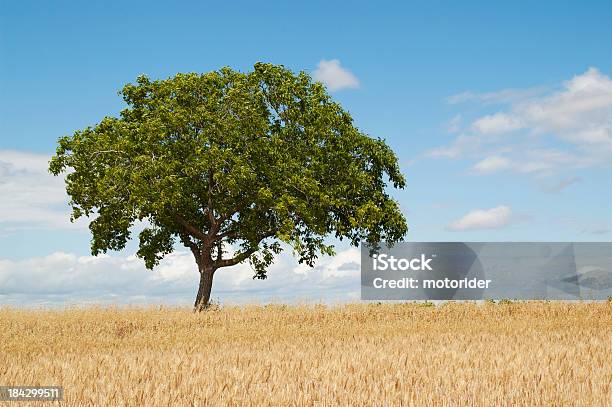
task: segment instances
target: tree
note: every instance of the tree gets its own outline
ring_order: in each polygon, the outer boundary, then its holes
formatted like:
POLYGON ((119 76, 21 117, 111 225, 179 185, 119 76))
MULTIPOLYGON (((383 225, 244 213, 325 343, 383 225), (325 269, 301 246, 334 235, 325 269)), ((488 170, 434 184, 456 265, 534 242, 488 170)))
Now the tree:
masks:
POLYGON ((330 98, 322 84, 315 82, 304 72, 295 74, 281 66, 257 62, 252 72, 244 73, 227 68, 203 74, 178 74, 170 79, 153 81, 145 76, 137 77, 137 84, 127 84, 120 92, 128 106, 118 117, 106 117, 98 124, 59 139, 56 154, 51 160, 48 170, 55 175, 66 172, 65 182, 72 210, 71 221, 84 216, 94 219, 90 223, 92 255, 125 248, 136 220, 147 226, 140 232, 138 256, 144 259, 147 268, 153 269, 165 255, 173 251, 177 239, 193 253, 201 276, 194 307, 198 311, 208 306, 215 271, 249 260, 254 270, 254 278, 266 279, 266 269, 283 247, 291 247, 300 262, 313 266, 319 254, 333 254, 333 246, 324 240, 329 234, 357 245, 362 239, 374 246, 380 241, 395 242, 404 236, 408 227, 397 203, 386 192, 387 182, 402 189, 405 182, 394 154, 383 140, 370 138, 354 127, 352 117, 330 98))

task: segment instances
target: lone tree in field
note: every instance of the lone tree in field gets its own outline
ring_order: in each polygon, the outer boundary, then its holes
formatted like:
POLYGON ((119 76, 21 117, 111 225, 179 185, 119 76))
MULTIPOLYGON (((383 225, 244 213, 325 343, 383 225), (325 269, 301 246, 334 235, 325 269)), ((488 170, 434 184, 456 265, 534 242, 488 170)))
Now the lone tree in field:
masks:
POLYGON ((281 242, 292 248, 299 261, 313 266, 319 254, 333 254, 333 246, 325 244, 325 236, 332 235, 356 245, 362 240, 374 245, 380 241, 394 242, 402 238, 408 228, 397 203, 384 190, 389 181, 395 188, 403 188, 405 182, 393 152, 382 140, 370 138, 354 127, 351 116, 329 97, 322 84, 315 82, 304 72, 295 74, 281 66, 257 62, 253 72, 243 73, 227 68, 203 74, 180 74, 166 80, 153 81, 144 76, 138 77, 137 84, 128 84, 120 92, 128 106, 118 117, 106 117, 98 124, 59 139, 57 151, 50 163, 50 172, 57 175, 66 171, 66 187, 72 209, 71 220, 84 216, 91 217, 92 254, 124 249, 135 221, 144 221, 146 228, 140 232, 138 256, 144 259, 147 268, 153 269, 165 255, 173 251, 177 239, 193 253, 201 277, 194 307, 198 311, 208 305, 215 271, 249 260, 254 270, 254 278, 266 279, 266 269, 282 249, 281 242))

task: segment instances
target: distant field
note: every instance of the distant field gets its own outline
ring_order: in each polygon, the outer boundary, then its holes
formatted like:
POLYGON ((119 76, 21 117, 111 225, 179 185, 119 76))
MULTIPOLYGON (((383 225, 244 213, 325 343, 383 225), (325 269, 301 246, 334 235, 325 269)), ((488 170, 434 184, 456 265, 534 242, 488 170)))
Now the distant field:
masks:
MULTIPOLYGON (((0 309, 0 385, 64 385, 66 397, 61 405, 134 406, 233 405, 546 405, 612 406, 612 303, 535 303, 499 304, 449 304, 437 307, 412 304, 382 305, 228 307, 196 315, 186 309, 161 308, 73 309, 57 311, 0 309)), ((9 405, 38 405, 13 402, 9 405)))

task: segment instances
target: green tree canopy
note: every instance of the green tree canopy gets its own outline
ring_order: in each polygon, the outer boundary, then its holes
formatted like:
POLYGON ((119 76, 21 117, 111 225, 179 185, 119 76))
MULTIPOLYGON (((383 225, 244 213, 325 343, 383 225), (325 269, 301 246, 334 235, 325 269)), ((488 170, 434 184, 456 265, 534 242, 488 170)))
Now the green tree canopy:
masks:
POLYGON ((304 72, 295 74, 281 66, 257 62, 252 72, 244 73, 227 68, 203 74, 178 74, 170 79, 153 81, 145 76, 138 77, 136 84, 128 84, 120 92, 128 106, 118 117, 106 117, 98 124, 59 139, 57 151, 50 163, 50 171, 56 175, 66 172, 66 190, 71 199, 72 218, 91 217, 92 254, 125 248, 135 221, 144 221, 146 228, 140 232, 138 256, 152 269, 179 241, 193 252, 201 277, 195 308, 200 309, 208 304, 215 270, 250 260, 257 278, 266 278, 266 270, 286 242, 300 261, 312 266, 320 253, 333 254, 333 247, 324 242, 329 234, 357 245, 361 240, 373 245, 381 241, 394 242, 402 238, 408 228, 397 203, 386 192, 387 183, 402 189, 405 183, 394 153, 383 140, 370 138, 355 127, 351 116, 330 98, 322 84, 315 82, 304 72))

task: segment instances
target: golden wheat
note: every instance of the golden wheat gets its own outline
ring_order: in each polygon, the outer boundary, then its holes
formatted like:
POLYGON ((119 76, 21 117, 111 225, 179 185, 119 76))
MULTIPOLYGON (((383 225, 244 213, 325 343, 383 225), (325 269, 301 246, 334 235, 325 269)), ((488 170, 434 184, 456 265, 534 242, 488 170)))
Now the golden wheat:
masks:
MULTIPOLYGON (((0 309, 0 385, 57 385, 65 387, 64 402, 54 404, 78 406, 308 405, 612 405, 612 303, 534 303, 486 304, 451 303, 435 307, 416 304, 320 306, 264 306, 226 307, 198 314, 179 308, 100 308, 49 310, 0 309)), ((9 403, 31 406, 52 403, 9 403)))

